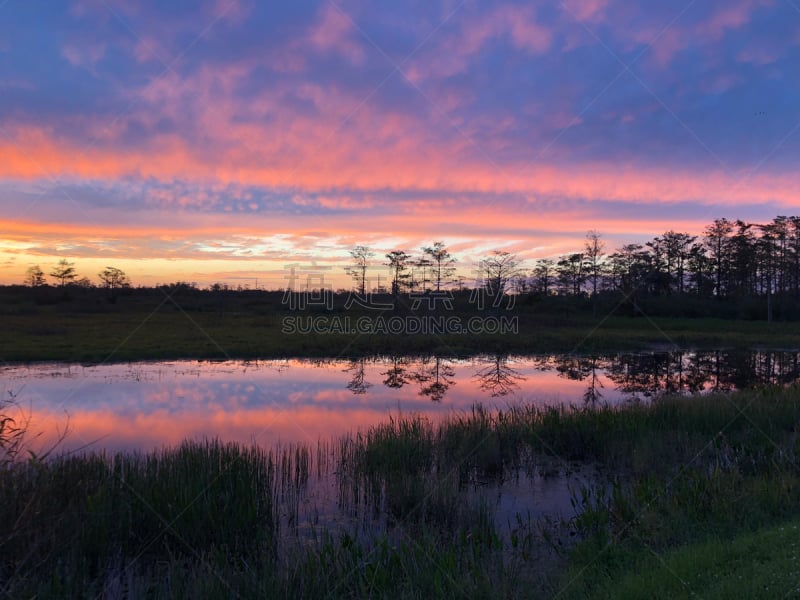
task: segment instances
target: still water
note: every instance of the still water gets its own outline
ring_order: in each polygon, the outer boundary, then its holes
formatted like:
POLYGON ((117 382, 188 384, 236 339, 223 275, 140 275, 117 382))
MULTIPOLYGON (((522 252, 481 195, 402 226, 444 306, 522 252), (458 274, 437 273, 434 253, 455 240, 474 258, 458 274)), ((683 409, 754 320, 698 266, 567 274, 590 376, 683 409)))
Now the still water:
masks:
MULTIPOLYGON (((179 444, 183 439, 215 438, 278 448, 297 443, 319 448, 339 436, 367 428, 399 414, 420 414, 434 421, 481 404, 490 409, 516 404, 596 406, 646 402, 665 392, 682 393, 733 390, 759 384, 787 384, 800 379, 800 352, 736 351, 608 354, 604 355, 481 356, 464 359, 426 357, 374 357, 349 360, 171 361, 103 365, 45 364, 0 367, 0 390, 20 422, 27 420, 30 444, 36 450, 49 447, 61 432, 68 431, 58 450, 146 450, 179 444)), ((605 485, 604 475, 588 465, 570 465, 556 459, 550 467, 518 471, 489 482, 476 481, 462 490, 462 501, 483 502, 501 535, 516 535, 530 518, 562 524, 577 512, 571 500, 582 486, 605 485)), ((310 467, 315 475, 278 498, 282 531, 295 541, 309 540, 320 526, 333 530, 374 533, 386 528, 386 515, 341 501, 348 482, 339 477, 325 450, 310 467)))
POLYGON ((392 415, 415 413, 438 419, 454 411, 468 411, 475 403, 501 408, 510 404, 531 403, 538 405, 601 405, 648 401, 664 391, 682 393, 737 389, 763 383, 784 384, 800 379, 800 353, 772 351, 667 352, 586 356, 562 355, 530 356, 481 356, 464 359, 405 357, 377 357, 348 360, 293 359, 258 361, 169 361, 103 365, 45 364, 0 367, 0 391, 6 399, 13 397, 30 421, 29 432, 41 434, 35 443, 44 448, 58 431, 69 430, 61 449, 145 450, 178 443, 184 439, 211 437, 267 446, 293 442, 316 443, 387 420, 392 415))

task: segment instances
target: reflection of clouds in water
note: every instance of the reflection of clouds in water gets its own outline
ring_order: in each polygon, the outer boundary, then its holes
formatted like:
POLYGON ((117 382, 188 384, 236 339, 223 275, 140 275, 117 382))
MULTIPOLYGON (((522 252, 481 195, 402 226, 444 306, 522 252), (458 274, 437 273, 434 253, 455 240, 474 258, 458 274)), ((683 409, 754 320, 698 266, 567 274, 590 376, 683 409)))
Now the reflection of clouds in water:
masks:
POLYGON ((464 359, 392 357, 345 360, 335 359, 228 362, 174 361, 92 366, 44 364, 1 368, 3 394, 12 391, 21 403, 32 407, 35 424, 51 428, 66 423, 62 407, 68 412, 75 437, 82 443, 104 435, 103 447, 149 447, 175 443, 186 437, 216 436, 247 442, 264 430, 264 439, 308 441, 305 433, 325 438, 382 421, 395 411, 422 413, 434 419, 480 402, 490 408, 523 402, 545 405, 615 404, 638 398, 649 398, 665 390, 681 393, 734 389, 755 382, 785 383, 797 379, 800 354, 764 352, 739 353, 722 351, 580 356, 549 356, 527 357, 487 356, 464 359))
MULTIPOLYGON (((69 449, 83 446, 93 440, 102 439, 98 447, 112 450, 141 448, 145 449, 176 444, 187 438, 210 438, 214 437, 246 443, 254 441, 269 446, 281 441, 295 441, 315 444, 318 439, 327 440, 335 436, 367 427, 386 418, 389 412, 379 409, 336 411, 311 407, 303 407, 290 412, 273 409, 239 410, 185 411, 177 419, 173 413, 158 409, 132 417, 111 412, 72 411, 69 417, 71 434, 63 447, 69 449)), ((38 422, 66 424, 66 419, 61 415, 39 410, 37 417, 38 422)))

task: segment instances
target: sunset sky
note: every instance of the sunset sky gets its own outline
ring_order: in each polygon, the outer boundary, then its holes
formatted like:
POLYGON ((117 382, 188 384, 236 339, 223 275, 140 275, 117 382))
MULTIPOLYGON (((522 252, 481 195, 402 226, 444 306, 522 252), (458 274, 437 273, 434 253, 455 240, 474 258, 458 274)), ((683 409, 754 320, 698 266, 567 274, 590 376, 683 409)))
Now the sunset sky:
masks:
POLYGON ((579 249, 588 229, 601 232, 610 251, 624 243, 641 242, 670 229, 698 233, 716 217, 761 221, 800 211, 800 0, 683 0, 638 3, 628 0, 366 2, 362 0, 271 2, 216 0, 165 3, 86 0, 58 3, 0 0, 0 283, 18 283, 33 263, 48 272, 60 257, 74 261, 79 274, 93 278, 106 264, 123 268, 137 285, 179 280, 284 287, 289 265, 332 265, 331 278, 341 278, 348 250, 358 243, 372 246, 379 257, 396 247, 411 252, 440 239, 455 252, 464 271, 492 249, 510 250, 529 260, 579 249))

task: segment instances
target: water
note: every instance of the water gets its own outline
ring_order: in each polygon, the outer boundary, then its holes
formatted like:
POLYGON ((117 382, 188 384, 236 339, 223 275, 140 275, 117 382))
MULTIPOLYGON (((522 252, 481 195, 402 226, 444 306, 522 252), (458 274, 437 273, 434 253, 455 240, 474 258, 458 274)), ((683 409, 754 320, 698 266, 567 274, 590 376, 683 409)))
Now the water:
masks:
MULTIPOLYGON (((800 352, 689 351, 585 356, 482 356, 465 359, 404 357, 375 357, 351 360, 167 361, 103 365, 41 364, 0 368, 0 393, 15 400, 17 419, 28 420, 29 440, 36 451, 48 448, 61 432, 68 431, 58 450, 146 450, 180 443, 183 439, 216 438, 271 447, 299 443, 315 448, 334 448, 330 441, 402 414, 421 414, 435 421, 455 411, 467 411, 476 403, 500 408, 513 404, 596 406, 648 401, 664 392, 685 393, 732 390, 765 383, 786 384, 800 379, 800 352)), ((474 483, 463 492, 465 500, 485 502, 499 531, 509 532, 523 526, 526 519, 563 519, 575 515, 569 498, 580 486, 593 485, 604 479, 590 467, 556 462, 550 470, 511 473, 500 480, 474 483)), ((310 539, 319 528, 375 533, 387 524, 369 511, 354 511, 340 500, 341 485, 331 459, 317 459, 310 478, 281 500, 282 530, 294 533, 294 540, 310 539)))
POLYGON ((552 355, 538 356, 482 356, 465 359, 402 357, 378 357, 349 360, 294 359, 259 361, 167 361, 85 366, 73 364, 43 364, 0 367, 0 391, 5 398, 14 397, 30 421, 30 431, 41 435, 36 441, 40 449, 51 443, 58 431, 70 430, 62 449, 147 450, 193 438, 212 437, 267 446, 289 442, 316 443, 384 421, 391 415, 418 413, 437 420, 451 412, 468 410, 477 403, 496 408, 518 403, 545 405, 602 405, 646 401, 665 391, 683 393, 738 389, 761 383, 785 384, 800 379, 800 352, 739 351, 692 352, 688 351, 587 356, 552 355))

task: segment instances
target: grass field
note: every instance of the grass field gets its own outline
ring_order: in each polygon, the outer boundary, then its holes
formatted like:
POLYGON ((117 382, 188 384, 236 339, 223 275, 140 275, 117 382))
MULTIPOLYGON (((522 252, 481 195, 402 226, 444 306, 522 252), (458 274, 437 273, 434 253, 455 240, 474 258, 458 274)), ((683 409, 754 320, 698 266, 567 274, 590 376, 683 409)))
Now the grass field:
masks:
POLYGON ((192 597, 554 597, 587 598, 702 596, 724 598, 742 589, 762 597, 793 595, 798 585, 793 532, 800 518, 800 387, 762 389, 699 397, 666 397, 643 406, 571 410, 517 406, 496 413, 477 408, 436 424, 411 414, 313 447, 251 448, 217 442, 193 442, 147 454, 88 455, 0 462, 0 517, 6 525, 0 537, 0 581, 7 596, 48 598, 105 596, 192 597), (468 500, 467 490, 485 480, 499 481, 519 470, 557 471, 583 464, 595 466, 608 477, 573 491, 573 517, 557 524, 533 521, 522 513, 510 529, 495 524, 486 503, 468 500), (370 534, 319 527, 301 540, 291 534, 292 512, 310 478, 323 471, 335 475, 339 506, 383 524, 370 534), (747 586, 736 586, 738 575, 748 576, 747 586))
POLYGON ((478 312, 463 299, 451 312, 435 314, 460 318, 464 322, 475 316, 517 319, 518 333, 415 334, 369 333, 284 333, 285 317, 387 317, 395 314, 363 310, 293 312, 281 303, 281 293, 243 293, 217 296, 197 291, 179 292, 141 291, 109 301, 98 291, 83 297, 76 290, 65 296, 58 290, 44 290, 50 295, 36 303, 25 288, 6 288, 0 306, 5 333, 0 339, 0 361, 62 360, 95 362, 174 358, 221 358, 328 357, 379 354, 425 354, 464 355, 489 352, 525 353, 614 351, 680 347, 684 348, 753 347, 796 348, 800 345, 800 322, 769 323, 731 319, 607 316, 615 306, 606 307, 595 316, 566 304, 555 309, 521 302, 510 311, 478 312))
POLYGON ((594 594, 597 598, 661 598, 665 599, 697 597, 715 600, 790 598, 800 597, 800 537, 799 518, 727 539, 712 539, 667 552, 662 555, 655 554, 645 555, 632 572, 602 585, 594 594))

